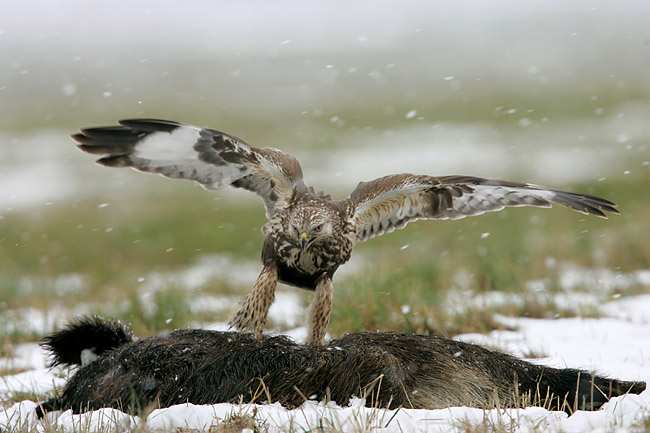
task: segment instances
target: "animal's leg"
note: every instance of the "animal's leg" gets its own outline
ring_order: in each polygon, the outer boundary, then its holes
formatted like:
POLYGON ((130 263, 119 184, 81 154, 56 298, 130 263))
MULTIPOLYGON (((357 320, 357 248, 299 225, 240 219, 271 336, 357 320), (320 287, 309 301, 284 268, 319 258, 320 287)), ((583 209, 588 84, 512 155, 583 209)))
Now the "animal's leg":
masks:
POLYGON ((309 326, 308 338, 307 343, 315 345, 322 345, 323 341, 330 318, 332 308, 333 288, 333 284, 330 278, 324 277, 319 280, 316 286, 315 291, 314 298, 311 305, 308 318, 309 326))
POLYGON ((277 271, 275 267, 267 267, 265 266, 258 277, 252 291, 243 299, 241 308, 230 321, 229 325, 239 331, 252 331, 258 339, 261 338, 269 308, 273 301, 278 280, 277 271))

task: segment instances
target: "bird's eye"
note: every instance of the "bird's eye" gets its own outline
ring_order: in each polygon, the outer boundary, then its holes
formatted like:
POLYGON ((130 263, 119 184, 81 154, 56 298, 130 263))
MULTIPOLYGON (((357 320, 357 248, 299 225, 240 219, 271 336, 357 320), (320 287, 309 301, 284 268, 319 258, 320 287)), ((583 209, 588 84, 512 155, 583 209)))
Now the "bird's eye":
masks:
POLYGON ((314 227, 314 231, 319 232, 322 230, 323 226, 323 224, 320 224, 314 227))

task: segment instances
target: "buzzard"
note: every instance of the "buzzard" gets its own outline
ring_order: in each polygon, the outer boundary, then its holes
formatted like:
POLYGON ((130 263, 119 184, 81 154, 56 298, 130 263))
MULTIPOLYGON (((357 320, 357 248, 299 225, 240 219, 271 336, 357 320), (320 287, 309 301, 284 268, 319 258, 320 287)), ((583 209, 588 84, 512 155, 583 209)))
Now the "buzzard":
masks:
POLYGON ((160 174, 170 178, 193 180, 208 190, 216 190, 228 185, 254 192, 263 199, 268 220, 262 229, 265 238, 261 253, 262 270, 254 286, 229 324, 237 330, 253 332, 259 339, 262 333, 278 281, 315 292, 310 310, 308 341, 316 345, 322 344, 331 313, 333 290, 332 277, 338 268, 349 260, 355 244, 405 226, 409 222, 422 219, 457 219, 518 206, 550 207, 553 202, 582 213, 607 218, 606 212, 618 214, 614 203, 596 196, 556 190, 538 185, 460 175, 440 176, 394 174, 358 184, 348 197, 342 200, 334 200, 328 195, 318 193, 304 183, 301 166, 295 158, 277 149, 252 147, 240 139, 219 131, 170 121, 149 119, 131 119, 119 121, 120 126, 87 128, 72 136, 82 151, 103 156, 96 162, 107 167, 131 167, 140 171, 160 174))

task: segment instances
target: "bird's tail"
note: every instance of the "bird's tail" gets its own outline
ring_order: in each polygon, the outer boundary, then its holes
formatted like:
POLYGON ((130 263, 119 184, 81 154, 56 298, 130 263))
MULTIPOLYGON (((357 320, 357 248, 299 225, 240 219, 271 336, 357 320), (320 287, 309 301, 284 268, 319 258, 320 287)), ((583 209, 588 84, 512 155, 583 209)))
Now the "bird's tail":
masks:
POLYGON ((50 366, 62 365, 85 365, 93 361, 106 352, 133 341, 133 335, 126 325, 118 320, 104 318, 97 316, 86 316, 74 320, 60 331, 46 337, 41 341, 41 345, 51 355, 50 366))

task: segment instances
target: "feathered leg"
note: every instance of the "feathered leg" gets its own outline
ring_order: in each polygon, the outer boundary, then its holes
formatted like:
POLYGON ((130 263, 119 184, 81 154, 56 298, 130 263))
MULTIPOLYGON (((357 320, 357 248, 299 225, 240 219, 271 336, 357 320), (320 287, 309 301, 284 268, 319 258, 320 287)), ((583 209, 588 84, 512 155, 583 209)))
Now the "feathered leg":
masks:
POLYGON ((308 339, 306 343, 316 345, 322 345, 323 341, 330 318, 332 308, 333 288, 332 279, 325 277, 319 280, 316 286, 314 297, 310 308, 308 321, 309 325, 308 339))
POLYGON ((241 308, 229 322, 230 326, 241 332, 246 331, 252 331, 257 338, 261 338, 270 306, 274 300, 275 292, 278 280, 277 269, 274 267, 267 267, 265 266, 258 277, 252 291, 243 299, 241 308))

